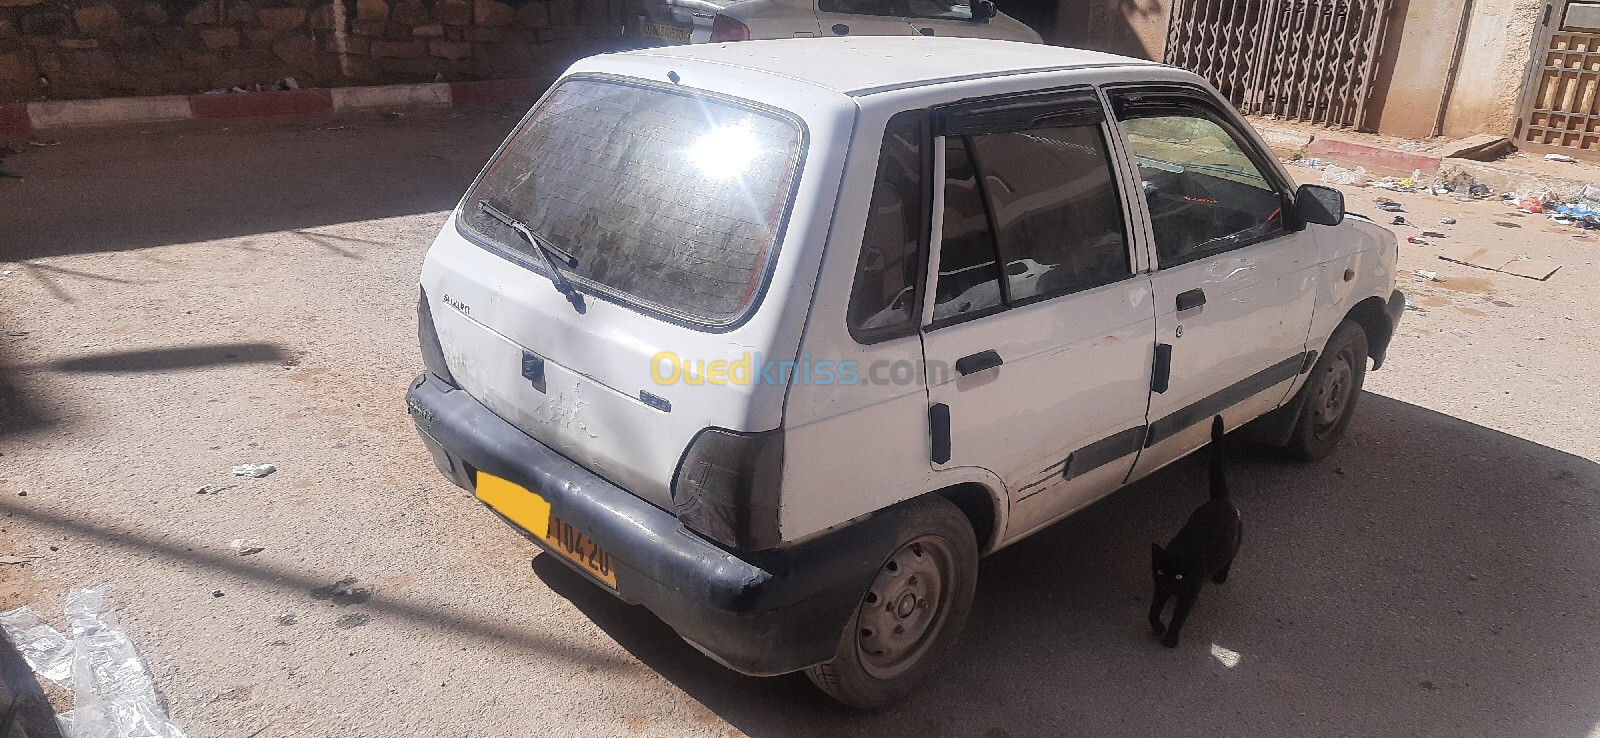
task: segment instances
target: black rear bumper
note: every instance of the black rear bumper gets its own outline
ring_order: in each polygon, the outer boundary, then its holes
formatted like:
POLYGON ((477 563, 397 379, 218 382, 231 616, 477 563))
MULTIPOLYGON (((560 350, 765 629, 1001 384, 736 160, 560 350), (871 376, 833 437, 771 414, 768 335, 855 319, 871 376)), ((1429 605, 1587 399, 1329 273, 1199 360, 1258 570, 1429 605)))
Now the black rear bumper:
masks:
MULTIPOLYGON (((611 553, 619 598, 645 606, 701 651, 734 670, 751 675, 773 675, 795 671, 831 659, 847 622, 881 564, 888 558, 899 517, 892 508, 835 532, 796 546, 752 553, 732 553, 685 529, 676 517, 595 475, 496 416, 467 393, 425 372, 413 381, 406 402, 414 422, 441 472, 457 485, 472 491, 479 470, 513 481, 543 496, 555 514, 611 553)), ((560 556, 554 556, 575 570, 584 571, 560 556)))

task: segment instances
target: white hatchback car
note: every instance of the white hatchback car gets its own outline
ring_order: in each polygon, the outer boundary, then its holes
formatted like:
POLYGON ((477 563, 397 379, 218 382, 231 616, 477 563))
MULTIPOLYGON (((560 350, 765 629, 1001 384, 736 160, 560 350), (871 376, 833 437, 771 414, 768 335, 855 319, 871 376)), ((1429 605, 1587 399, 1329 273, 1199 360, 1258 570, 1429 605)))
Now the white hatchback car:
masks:
POLYGON ((523 531, 543 550, 623 600, 645 606, 714 660, 751 675, 806 671, 823 690, 852 706, 880 706, 911 690, 958 635, 972 602, 979 559, 1202 447, 1214 415, 1304 459, 1330 453, 1350 422, 1369 362, 1379 367, 1405 304, 1395 287, 1396 237, 1366 218, 1345 216, 1338 191, 1294 183, 1246 122, 1195 74, 1145 61, 1039 45, 967 39, 854 38, 683 46, 593 57, 576 63, 519 124, 446 222, 422 265, 418 327, 425 370, 408 391, 408 408, 440 471, 523 531))
POLYGON ((1021 22, 996 10, 993 0, 638 0, 630 13, 629 36, 642 46, 731 41, 850 36, 895 36, 964 37, 1042 43, 1039 33, 1021 22))

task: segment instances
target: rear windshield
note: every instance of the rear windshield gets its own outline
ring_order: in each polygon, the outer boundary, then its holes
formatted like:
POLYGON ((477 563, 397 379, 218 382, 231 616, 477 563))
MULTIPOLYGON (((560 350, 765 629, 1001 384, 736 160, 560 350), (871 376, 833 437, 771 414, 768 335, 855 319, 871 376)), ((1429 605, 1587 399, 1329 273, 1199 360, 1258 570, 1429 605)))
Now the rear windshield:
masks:
POLYGON ((577 259, 566 275, 582 285, 692 322, 715 326, 735 323, 750 309, 772 261, 802 150, 800 125, 776 113, 683 92, 602 80, 574 79, 560 84, 513 136, 463 203, 460 225, 471 237, 527 268, 543 272, 543 262, 534 247, 479 205, 485 202, 525 224, 531 232, 577 259))

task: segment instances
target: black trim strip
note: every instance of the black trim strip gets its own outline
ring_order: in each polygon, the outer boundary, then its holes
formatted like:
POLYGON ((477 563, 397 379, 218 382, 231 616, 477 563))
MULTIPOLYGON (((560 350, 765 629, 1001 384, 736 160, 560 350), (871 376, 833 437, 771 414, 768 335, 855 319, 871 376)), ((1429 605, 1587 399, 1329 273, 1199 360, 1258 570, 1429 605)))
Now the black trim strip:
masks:
POLYGON ((976 73, 910 81, 844 91, 847 96, 859 97, 888 92, 949 83, 1023 75, 1065 71, 1126 67, 1133 68, 1144 66, 1154 67, 1158 65, 1147 62, 1117 62, 1113 63, 1061 65, 976 73))
POLYGON ((1069 454, 1065 459, 1046 468, 1043 477, 1018 489, 1017 502, 1027 499, 1042 489, 1026 495, 1020 494, 1048 483, 1059 474, 1063 480, 1071 480, 1137 452, 1140 448, 1147 429, 1143 426, 1138 426, 1111 435, 1089 444, 1069 454))
POLYGON ((1119 432, 1083 447, 1069 455, 1063 474, 1064 479, 1070 480, 1137 452, 1143 443, 1147 430, 1144 425, 1119 432))
POLYGON ((934 463, 948 463, 951 457, 951 432, 950 409, 948 405, 943 403, 937 403, 929 407, 929 418, 931 447, 931 458, 934 463))
POLYGON ((1303 352, 1263 370, 1224 389, 1170 414, 1151 424, 1143 447, 1148 448, 1220 413, 1224 410, 1301 373, 1307 354, 1303 352))
POLYGON ((1304 359, 1298 374, 1304 374, 1310 371, 1314 366, 1318 358, 1318 352, 1314 350, 1304 353, 1304 359))

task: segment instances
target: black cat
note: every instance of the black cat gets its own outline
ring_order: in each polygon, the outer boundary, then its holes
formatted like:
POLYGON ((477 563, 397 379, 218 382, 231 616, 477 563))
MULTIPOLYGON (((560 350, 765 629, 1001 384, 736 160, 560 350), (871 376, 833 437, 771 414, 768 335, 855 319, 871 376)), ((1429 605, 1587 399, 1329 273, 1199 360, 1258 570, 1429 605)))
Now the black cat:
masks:
POLYGON ((1162 644, 1170 648, 1177 646, 1180 631, 1194 604, 1204 579, 1209 578, 1217 584, 1225 583, 1241 541, 1242 525, 1240 514, 1228 498, 1222 447, 1224 431, 1222 418, 1218 416, 1213 419, 1210 449, 1210 475, 1211 499, 1195 510, 1185 525, 1165 548, 1152 543, 1152 571, 1154 578, 1154 596, 1149 613, 1149 622, 1157 635, 1163 635, 1162 644), (1176 602, 1170 626, 1163 626, 1161 615, 1166 602, 1175 596, 1176 602))

